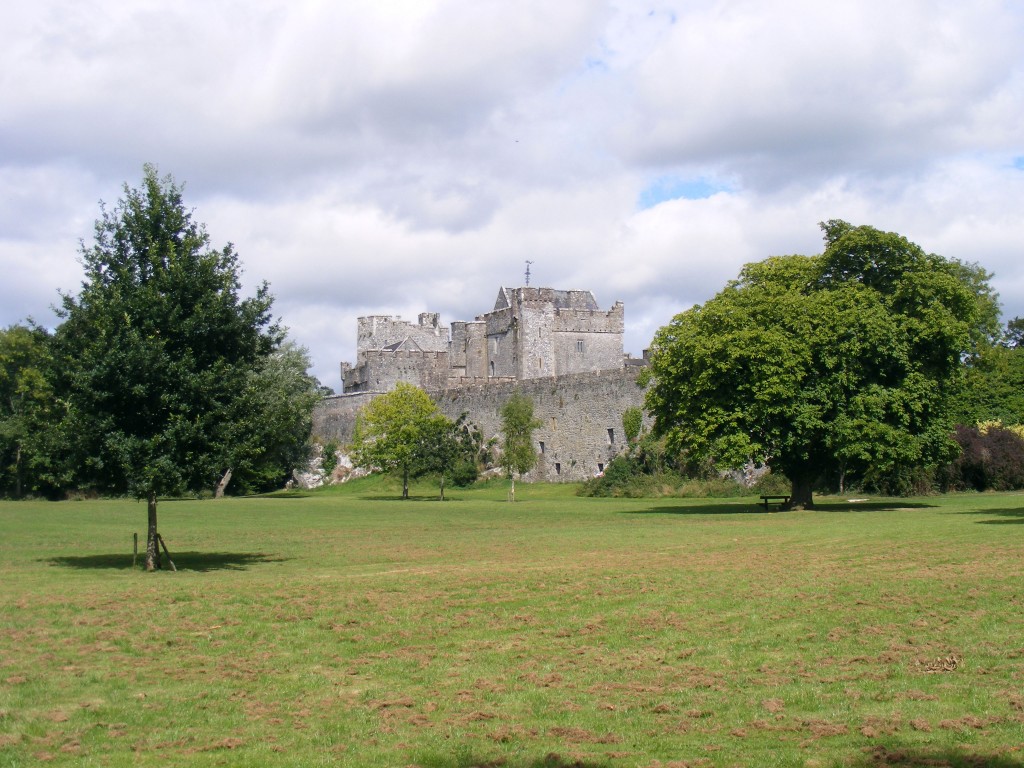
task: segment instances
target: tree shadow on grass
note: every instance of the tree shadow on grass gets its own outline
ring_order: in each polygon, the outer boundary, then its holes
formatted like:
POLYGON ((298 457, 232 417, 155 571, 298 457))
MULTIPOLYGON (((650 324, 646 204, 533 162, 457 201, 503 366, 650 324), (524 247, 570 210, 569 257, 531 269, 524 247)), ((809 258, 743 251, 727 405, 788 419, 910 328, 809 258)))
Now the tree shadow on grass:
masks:
POLYGON ((400 495, 362 495, 357 498, 368 501, 393 502, 415 502, 444 501, 444 502, 461 500, 458 496, 452 497, 447 496, 448 492, 446 488, 446 496, 444 500, 441 500, 438 493, 427 495, 417 495, 411 494, 407 499, 403 499, 400 495))
POLYGON ((878 745, 862 753, 856 761, 845 760, 833 764, 837 766, 864 766, 887 766, 907 768, 941 767, 950 768, 1024 768, 1024 761, 1019 757, 996 753, 974 753, 953 748, 941 749, 931 749, 924 747, 904 747, 895 743, 887 746, 878 745))
MULTIPOLYGON (((291 559, 264 553, 194 552, 171 552, 171 559, 179 571, 208 572, 222 570, 245 570, 256 565, 282 562, 291 559)), ((132 570, 133 558, 131 554, 118 553, 81 556, 61 556, 41 560, 51 565, 79 569, 105 569, 132 570)), ((141 568, 144 561, 144 553, 140 553, 136 560, 135 568, 141 568)), ((170 570, 169 566, 165 565, 165 570, 170 570)))
POLYGON ((1024 524, 1024 507, 1019 508, 1000 508, 968 510, 958 513, 965 515, 990 516, 995 516, 1002 519, 986 519, 976 521, 977 523, 991 525, 1024 524))
MULTIPOLYGON (((775 504, 767 511, 761 502, 738 501, 734 502, 697 503, 690 505, 677 505, 635 510, 623 510, 620 514, 663 514, 686 515, 729 515, 742 514, 783 515, 792 514, 791 510, 779 510, 775 504)), ((870 511, 923 509, 934 508, 936 505, 920 502, 886 501, 884 502, 831 502, 819 503, 810 511, 823 512, 852 513, 870 511)))
POLYGON ((499 768, 557 768, 610 768, 610 762, 597 762, 590 760, 579 760, 563 757, 556 753, 551 753, 535 759, 515 760, 511 761, 505 758, 489 759, 482 756, 465 756, 417 755, 416 764, 425 768, 499 768))

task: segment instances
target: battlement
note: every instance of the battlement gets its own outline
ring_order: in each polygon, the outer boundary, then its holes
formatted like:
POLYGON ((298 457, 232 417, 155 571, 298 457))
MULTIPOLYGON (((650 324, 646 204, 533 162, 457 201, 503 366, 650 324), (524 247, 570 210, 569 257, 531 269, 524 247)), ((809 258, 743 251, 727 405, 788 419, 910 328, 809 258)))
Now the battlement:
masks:
POLYGON ((415 324, 392 315, 371 315, 358 319, 357 360, 355 365, 342 364, 343 392, 353 392, 392 388, 401 380, 434 390, 442 381, 463 382, 523 381, 575 373, 623 369, 624 304, 617 302, 608 310, 601 310, 591 291, 528 287, 500 288, 492 310, 476 317, 475 321, 454 321, 450 327, 441 325, 438 313, 421 313, 415 324))

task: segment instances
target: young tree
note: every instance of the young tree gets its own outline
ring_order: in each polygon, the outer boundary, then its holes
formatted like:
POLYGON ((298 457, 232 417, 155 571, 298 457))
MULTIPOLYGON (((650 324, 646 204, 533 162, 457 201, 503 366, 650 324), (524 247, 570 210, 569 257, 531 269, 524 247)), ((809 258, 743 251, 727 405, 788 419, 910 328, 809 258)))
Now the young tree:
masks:
POLYGON ((418 476, 430 474, 438 475, 440 487, 440 501, 445 499, 445 486, 446 480, 457 486, 469 486, 478 478, 477 460, 480 440, 479 432, 466 423, 466 413, 454 422, 440 413, 425 423, 419 441, 418 454, 414 474, 418 476))
POLYGON ((271 319, 272 298, 265 283, 249 298, 240 298, 239 261, 231 245, 215 250, 204 227, 183 204, 182 188, 147 164, 141 188, 124 187, 124 195, 111 211, 102 206, 93 245, 80 247, 85 276, 78 296, 63 295, 55 344, 68 405, 65 429, 76 438, 70 448, 79 483, 109 492, 127 492, 147 500, 147 571, 159 567, 157 503, 158 496, 209 488, 235 463, 234 442, 241 430, 237 419, 259 420, 260 416, 241 407, 253 376, 266 369, 268 358, 279 349, 285 334, 271 319))
POLYGON ((501 445, 500 465, 506 472, 511 482, 510 500, 515 501, 515 479, 516 473, 521 477, 535 466, 537 461, 537 450, 533 443, 533 431, 542 424, 534 418, 533 401, 517 389, 501 409, 503 439, 501 445))
POLYGON ((408 484, 410 475, 423 464, 422 456, 427 437, 436 427, 440 412, 424 391, 407 382, 399 382, 394 390, 376 397, 360 410, 357 420, 354 440, 355 446, 354 457, 357 464, 400 474, 403 481, 402 499, 409 499, 408 484))
POLYGON ((813 480, 827 473, 883 471, 947 461, 956 450, 950 440, 953 400, 964 378, 962 361, 995 333, 998 309, 985 272, 976 267, 930 255, 897 234, 831 221, 824 224, 826 249, 820 256, 784 256, 745 266, 739 277, 714 298, 679 315, 655 336, 652 358, 653 384, 647 393, 647 408, 654 415, 656 433, 668 436, 670 446, 691 458, 737 468, 753 458, 786 475, 792 483, 792 507, 811 506, 813 480))

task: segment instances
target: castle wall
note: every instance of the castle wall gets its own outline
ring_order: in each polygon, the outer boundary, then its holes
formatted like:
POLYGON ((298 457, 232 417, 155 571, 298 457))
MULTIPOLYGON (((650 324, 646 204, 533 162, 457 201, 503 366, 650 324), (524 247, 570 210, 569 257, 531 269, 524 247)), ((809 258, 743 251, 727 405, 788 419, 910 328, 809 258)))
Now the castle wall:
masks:
POLYGON ((353 441, 356 416, 359 410, 380 393, 367 392, 363 393, 328 396, 320 401, 313 412, 312 434, 314 439, 325 442, 334 439, 342 446, 348 445, 353 441))
MULTIPOLYGON (((538 467, 525 478, 530 481, 579 482, 592 477, 626 446, 621 415, 631 406, 642 408, 644 393, 637 384, 638 368, 632 367, 612 371, 592 372, 518 382, 507 380, 475 384, 463 380, 456 386, 428 393, 446 415, 454 420, 466 411, 469 420, 479 428, 485 440, 500 436, 501 409, 517 388, 533 400, 535 417, 543 423, 534 433, 534 441, 539 453, 538 467)), ((313 434, 322 439, 334 439, 345 445, 352 440, 356 411, 375 396, 375 393, 326 397, 315 409, 313 434)))
POLYGON ((556 375, 564 375, 589 371, 608 370, 623 365, 622 336, 606 333, 589 333, 573 332, 552 334, 556 363, 556 375))
POLYGON ((449 418, 456 419, 465 411, 487 439, 499 435, 501 409, 517 386, 534 401, 535 414, 544 424, 534 433, 541 461, 527 479, 555 481, 581 481, 596 474, 623 448, 622 413, 631 406, 643 407, 643 393, 636 384, 639 367, 623 363, 624 308, 621 302, 602 312, 590 291, 527 288, 500 288, 494 309, 471 322, 453 322, 450 329, 439 324, 437 314, 423 313, 415 325, 392 316, 360 317, 356 366, 342 364, 343 389, 350 395, 325 399, 315 414, 315 433, 344 442, 350 441, 358 405, 406 380, 428 392, 449 418))
POLYGON ((416 324, 404 320, 396 316, 375 315, 359 318, 357 332, 357 352, 379 349, 409 339, 423 351, 448 352, 449 328, 439 324, 439 315, 435 313, 421 313, 416 324))
POLYGON ((486 323, 479 321, 474 322, 456 321, 451 324, 450 363, 452 370, 451 375, 457 377, 467 376, 472 377, 486 377, 488 373, 488 366, 486 328, 486 323))
POLYGON ((398 382, 408 382, 426 390, 443 389, 446 385, 450 374, 449 355, 447 351, 437 352, 370 350, 360 353, 360 363, 353 368, 343 369, 345 392, 350 393, 370 391, 375 392, 385 392, 394 389, 398 382))
POLYGON ((644 393, 637 383, 638 367, 611 371, 592 372, 516 382, 492 382, 485 385, 460 387, 429 394, 449 418, 456 419, 465 411, 469 419, 480 429, 485 441, 497 436, 500 441, 501 409, 516 388, 533 400, 535 417, 543 424, 533 434, 539 457, 537 468, 526 476, 528 481, 581 482, 601 471, 625 446, 622 422, 623 412, 630 407, 643 407, 644 393))

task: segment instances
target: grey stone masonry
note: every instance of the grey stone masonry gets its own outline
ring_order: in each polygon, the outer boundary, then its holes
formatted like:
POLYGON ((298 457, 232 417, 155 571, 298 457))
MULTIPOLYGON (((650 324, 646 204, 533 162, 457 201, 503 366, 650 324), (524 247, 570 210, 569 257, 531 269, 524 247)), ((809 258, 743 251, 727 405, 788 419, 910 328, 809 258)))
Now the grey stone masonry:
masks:
POLYGON ((584 480, 600 472, 624 446, 622 415, 628 407, 643 407, 643 392, 636 382, 644 360, 633 360, 623 355, 624 307, 621 301, 602 311, 591 291, 525 287, 500 289, 492 310, 471 321, 454 321, 450 327, 440 325, 438 313, 421 313, 416 324, 391 316, 359 317, 356 364, 341 363, 344 394, 324 399, 314 413, 314 436, 350 443, 358 409, 376 395, 392 390, 402 380, 425 390, 452 420, 465 413, 488 440, 499 436, 502 407, 516 388, 531 398, 542 425, 535 433, 539 465, 526 479, 570 482, 584 480))
POLYGON ((513 379, 521 381, 591 371, 617 370, 623 367, 624 306, 618 301, 608 310, 601 310, 591 291, 525 287, 513 288, 501 288, 492 310, 471 321, 455 321, 450 328, 440 325, 438 313, 421 313, 416 324, 391 316, 371 316, 358 318, 357 363, 341 365, 343 392, 389 391, 401 380, 429 389, 455 386, 463 379, 513 379))
MULTIPOLYGON (((639 367, 632 366, 615 371, 587 372, 521 382, 510 379, 468 384, 427 392, 446 416, 454 420, 463 414, 479 429, 485 442, 496 437, 500 443, 501 409, 516 389, 532 399, 535 417, 541 424, 533 434, 538 457, 537 467, 524 478, 529 481, 576 482, 585 480, 602 471, 610 460, 626 447, 621 415, 630 407, 643 407, 644 392, 638 385, 639 367)), ((314 411, 313 434, 321 441, 334 440, 345 446, 352 441, 357 411, 378 394, 367 392, 326 397, 314 411)))
POLYGON ((538 456, 537 467, 524 478, 529 481, 568 482, 584 481, 603 471, 608 462, 626 447, 622 421, 623 412, 630 407, 643 407, 644 391, 638 384, 639 367, 631 367, 612 371, 586 372, 521 382, 509 381, 454 388, 430 394, 445 415, 454 420, 463 414, 480 430, 485 442, 493 438, 501 439, 501 409, 515 390, 519 390, 533 401, 535 418, 542 424, 534 431, 534 443, 538 456))

